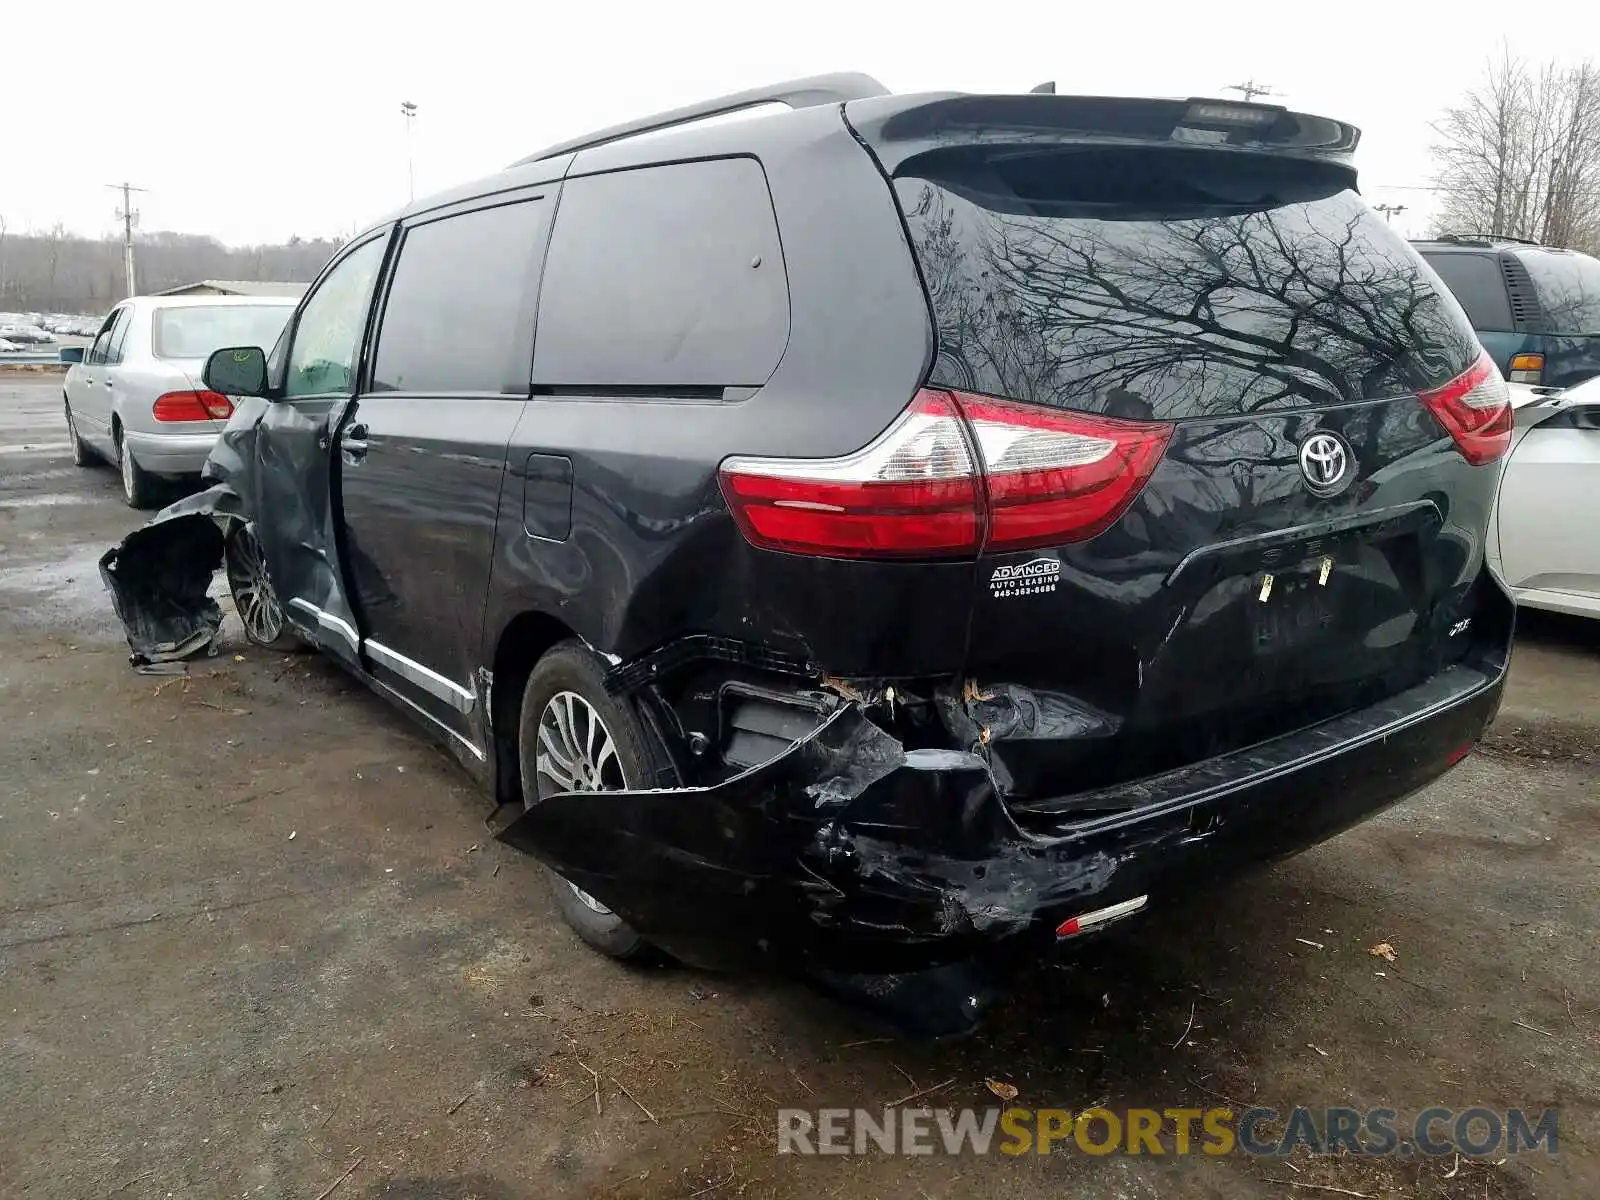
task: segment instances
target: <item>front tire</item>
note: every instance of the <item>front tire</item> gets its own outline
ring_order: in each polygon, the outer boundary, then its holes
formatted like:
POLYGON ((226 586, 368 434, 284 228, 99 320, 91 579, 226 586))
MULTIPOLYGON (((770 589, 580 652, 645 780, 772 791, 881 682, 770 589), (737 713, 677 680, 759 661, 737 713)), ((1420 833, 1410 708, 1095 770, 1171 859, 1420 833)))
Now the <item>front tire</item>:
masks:
MULTIPOLYGON (((652 734, 626 704, 608 695, 603 685, 603 672, 591 650, 572 639, 554 646, 535 666, 525 686, 519 718, 518 741, 520 774, 524 799, 530 807, 546 797, 563 792, 620 790, 662 786, 664 757, 656 748, 652 734)), ((549 872, 553 895, 562 916, 584 942, 615 959, 636 961, 652 956, 652 946, 618 915, 553 870, 549 872)))
POLYGON ((137 510, 147 510, 155 506, 157 486, 155 478, 139 466, 119 429, 116 441, 119 468, 126 502, 128 506, 137 510))
POLYGON ((288 651, 301 648, 303 644, 289 623, 270 576, 262 548, 250 525, 241 525, 227 538, 224 549, 224 564, 231 595, 247 640, 255 645, 278 651, 288 651))

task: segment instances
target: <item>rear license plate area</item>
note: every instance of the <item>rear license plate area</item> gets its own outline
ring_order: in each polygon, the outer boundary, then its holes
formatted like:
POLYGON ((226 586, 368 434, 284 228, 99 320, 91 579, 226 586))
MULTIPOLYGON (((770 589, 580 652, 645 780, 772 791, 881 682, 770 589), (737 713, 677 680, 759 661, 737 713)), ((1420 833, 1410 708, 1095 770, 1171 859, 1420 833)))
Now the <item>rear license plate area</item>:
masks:
POLYGON ((1248 607, 1251 643, 1257 656, 1270 656, 1302 650, 1333 638, 1337 625, 1334 582, 1336 568, 1331 559, 1316 559, 1270 576, 1263 576, 1248 607))

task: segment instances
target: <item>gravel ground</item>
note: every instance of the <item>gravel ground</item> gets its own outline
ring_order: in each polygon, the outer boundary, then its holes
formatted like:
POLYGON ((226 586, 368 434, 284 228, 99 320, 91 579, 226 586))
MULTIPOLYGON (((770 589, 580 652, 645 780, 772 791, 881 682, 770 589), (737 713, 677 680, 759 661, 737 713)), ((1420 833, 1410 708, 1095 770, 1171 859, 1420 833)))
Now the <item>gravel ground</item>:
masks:
POLYGON ((1241 883, 1165 905, 1067 961, 1039 964, 979 1035, 953 1044, 906 1043, 801 987, 777 980, 623 968, 591 954, 560 924, 535 865, 488 839, 483 798, 421 732, 322 660, 247 648, 230 617, 221 651, 178 680, 133 674, 94 562, 135 523, 111 471, 73 468, 66 448, 57 375, 0 375, 0 1043, 0 1196, 189 1196, 350 1197, 1025 1197, 1590 1197, 1600 1194, 1600 954, 1600 629, 1576 621, 1526 620, 1505 707, 1484 749, 1431 789, 1337 840, 1241 883), (1561 1107, 1560 1153, 1494 1161, 1086 1156, 779 1158, 774 1151, 778 1107, 879 1107, 927 1087, 938 1105, 993 1104, 985 1079, 1009 1081, 1031 1107, 1381 1106, 1561 1107), (1393 964, 1368 954, 1381 941, 1395 948, 1393 964))

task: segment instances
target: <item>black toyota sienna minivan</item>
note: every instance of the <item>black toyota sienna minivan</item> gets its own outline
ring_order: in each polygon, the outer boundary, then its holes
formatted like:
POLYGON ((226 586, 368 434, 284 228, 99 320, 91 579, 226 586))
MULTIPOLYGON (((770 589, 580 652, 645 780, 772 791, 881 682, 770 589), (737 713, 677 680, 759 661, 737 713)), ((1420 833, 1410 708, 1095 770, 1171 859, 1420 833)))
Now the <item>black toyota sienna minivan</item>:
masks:
POLYGON ((1357 194, 1352 126, 1263 104, 1040 95, 890 95, 862 76, 831 76, 745 93, 603 131, 534 155, 490 179, 418 202, 352 241, 311 287, 276 350, 220 350, 205 377, 213 390, 246 397, 212 464, 211 510, 230 513, 227 561, 253 639, 309 638, 438 732, 493 794, 503 837, 549 864, 563 912, 584 939, 618 957, 654 948, 705 966, 760 962, 884 973, 1063 943, 1139 912, 1181 907, 1231 872, 1307 848, 1429 783, 1466 755, 1497 708, 1507 661, 1513 610, 1484 567, 1484 532, 1511 426, 1506 389, 1449 292, 1357 194), (776 102, 742 120, 701 120, 776 102))

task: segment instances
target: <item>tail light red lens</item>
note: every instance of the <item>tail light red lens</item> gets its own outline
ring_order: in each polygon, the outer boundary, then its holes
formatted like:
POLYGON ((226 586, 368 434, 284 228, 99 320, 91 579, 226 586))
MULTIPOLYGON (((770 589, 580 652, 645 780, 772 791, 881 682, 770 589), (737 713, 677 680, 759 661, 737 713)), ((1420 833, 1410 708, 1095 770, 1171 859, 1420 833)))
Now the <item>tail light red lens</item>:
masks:
POLYGON ((1514 420, 1508 387, 1492 360, 1485 353, 1465 372, 1441 387, 1419 393, 1421 399, 1445 427, 1464 458, 1475 465, 1488 464, 1501 458, 1509 449, 1514 420))
POLYGON ((957 395, 978 444, 988 494, 990 525, 987 546, 990 550, 1007 550, 1083 541, 1098 535, 1114 523, 1144 486, 1162 456, 1174 429, 1171 424, 1106 418, 985 397, 957 395))
POLYGON ((1140 491, 1159 461, 1173 430, 1169 424, 1125 421, 940 390, 923 389, 904 413, 869 445, 849 455, 827 460, 732 458, 722 464, 721 486, 741 530, 753 545, 796 553, 842 557, 941 557, 974 555, 984 548, 1008 550, 1086 540, 1107 529, 1140 491))
POLYGON ((233 406, 227 396, 217 392, 205 390, 201 391, 176 391, 163 394, 153 404, 153 414, 156 420, 162 422, 176 422, 207 421, 215 419, 224 420, 232 416, 233 406))
POLYGON ((945 392, 923 391, 887 429, 863 449, 832 460, 733 458, 722 464, 721 484, 728 503, 746 538, 756 546, 805 554, 847 557, 920 557, 976 553, 980 543, 980 486, 974 461, 953 399, 945 392))

